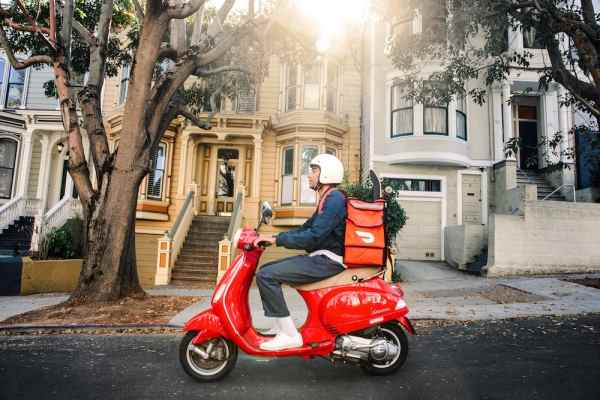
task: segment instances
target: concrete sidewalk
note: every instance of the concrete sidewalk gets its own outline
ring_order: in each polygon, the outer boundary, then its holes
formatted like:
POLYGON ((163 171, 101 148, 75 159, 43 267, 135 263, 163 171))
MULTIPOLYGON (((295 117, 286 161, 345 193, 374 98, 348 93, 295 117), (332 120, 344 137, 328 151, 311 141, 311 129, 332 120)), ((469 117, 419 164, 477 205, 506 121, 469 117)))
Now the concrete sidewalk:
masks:
MULTIPOLYGON (((403 281, 402 285, 410 311, 409 318, 416 319, 478 320, 485 320, 548 315, 571 315, 587 313, 600 313, 600 290, 562 280, 583 277, 600 278, 600 274, 568 275, 546 277, 484 278, 467 274, 451 268, 444 263, 400 261, 398 268, 403 281)), ((0 321, 17 314, 61 302, 67 299, 67 294, 48 294, 43 295, 0 297, 0 321)), ((212 290, 166 286, 146 290, 150 295, 201 296, 203 300, 187 308, 172 318, 169 324, 181 327, 187 320, 200 311, 208 307, 212 290)), ((294 321, 299 325, 305 320, 307 311, 304 302, 298 293, 292 288, 284 287, 284 294, 294 321)), ((250 290, 249 299, 254 326, 258 328, 267 328, 272 324, 263 314, 258 289, 254 287, 250 290)))

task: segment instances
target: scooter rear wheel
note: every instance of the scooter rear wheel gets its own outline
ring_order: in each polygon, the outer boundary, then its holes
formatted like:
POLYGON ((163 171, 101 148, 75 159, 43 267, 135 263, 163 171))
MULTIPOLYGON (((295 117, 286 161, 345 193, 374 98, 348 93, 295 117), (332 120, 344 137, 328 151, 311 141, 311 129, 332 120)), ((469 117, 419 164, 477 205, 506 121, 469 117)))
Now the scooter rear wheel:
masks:
POLYGON ((361 368, 368 374, 373 375, 379 375, 379 376, 392 374, 402 366, 406 360, 408 355, 408 341, 407 336, 403 329, 397 323, 388 323, 379 327, 376 332, 371 338, 383 338, 388 342, 398 347, 398 353, 393 359, 385 362, 378 362, 374 360, 365 361, 361 364, 361 368))
POLYGON ((179 356, 180 362, 184 370, 188 375, 197 380, 203 382, 210 382, 220 380, 230 373, 236 364, 238 353, 238 349, 236 345, 230 341, 221 337, 210 340, 197 345, 193 345, 192 341, 198 332, 191 331, 184 336, 179 347, 179 356))

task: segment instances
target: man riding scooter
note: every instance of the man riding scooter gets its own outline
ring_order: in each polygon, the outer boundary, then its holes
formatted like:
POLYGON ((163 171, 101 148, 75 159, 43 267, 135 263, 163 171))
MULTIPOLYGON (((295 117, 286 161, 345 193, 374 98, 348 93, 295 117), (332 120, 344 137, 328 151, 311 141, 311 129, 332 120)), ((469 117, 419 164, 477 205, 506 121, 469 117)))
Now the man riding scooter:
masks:
POLYGON ((259 290, 265 315, 274 319, 274 326, 267 334, 275 334, 274 338, 261 344, 260 348, 264 350, 280 350, 302 346, 303 342, 302 337, 296 328, 286 305, 281 286, 283 284, 302 284, 316 282, 340 273, 345 269, 343 262, 345 222, 346 218, 346 199, 344 194, 335 188, 342 182, 344 172, 342 163, 334 155, 322 154, 314 158, 310 164, 311 172, 308 178, 310 188, 318 192, 319 202, 316 212, 300 228, 270 236, 260 236, 255 242, 268 242, 291 249, 306 250, 309 254, 290 257, 263 265, 256 275, 256 280, 259 290))

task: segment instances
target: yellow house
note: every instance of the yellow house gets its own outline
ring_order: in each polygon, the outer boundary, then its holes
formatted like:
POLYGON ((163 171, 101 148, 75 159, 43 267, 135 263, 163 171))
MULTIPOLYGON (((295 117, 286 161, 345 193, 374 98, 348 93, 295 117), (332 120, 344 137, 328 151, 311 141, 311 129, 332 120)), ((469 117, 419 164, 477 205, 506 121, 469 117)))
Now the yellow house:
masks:
MULTIPOLYGON (((302 65, 288 64, 274 57, 270 61, 268 76, 251 92, 242 92, 233 100, 222 101, 220 112, 212 116, 212 130, 203 130, 180 118, 173 121, 153 158, 152 170, 141 185, 137 207, 136 234, 137 260, 142 284, 146 287, 162 284, 214 284, 220 258, 222 269, 231 255, 227 240, 228 232, 242 224, 257 225, 259 203, 266 200, 274 207, 274 217, 271 225, 260 228, 265 233, 287 230, 303 223, 313 213, 316 203, 315 193, 308 188, 307 178, 310 159, 323 152, 334 154, 342 160, 349 180, 358 180, 360 164, 360 73, 350 54, 336 53, 302 65)), ((120 134, 123 103, 127 93, 129 68, 123 68, 120 76, 107 80, 104 95, 104 109, 112 109, 105 121, 111 144, 114 149, 120 134)), ((272 248, 263 257, 263 262, 292 254, 286 249, 272 248)))

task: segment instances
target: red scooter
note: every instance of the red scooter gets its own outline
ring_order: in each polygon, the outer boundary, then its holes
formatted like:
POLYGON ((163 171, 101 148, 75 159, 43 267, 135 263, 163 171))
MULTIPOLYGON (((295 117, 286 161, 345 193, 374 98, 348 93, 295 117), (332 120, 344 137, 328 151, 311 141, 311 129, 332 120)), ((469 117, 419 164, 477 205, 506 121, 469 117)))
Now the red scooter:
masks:
MULTIPOLYGON (((383 375, 392 373, 402 366, 408 355, 408 342, 405 331, 414 334, 414 329, 406 316, 409 311, 403 297, 403 292, 399 284, 389 284, 382 279, 383 271, 379 268, 350 268, 337 275, 315 283, 295 286, 308 306, 307 319, 299 330, 303 339, 303 346, 279 351, 267 351, 260 349, 260 344, 271 337, 262 335, 253 328, 248 302, 249 289, 266 243, 256 243, 258 236, 257 229, 243 228, 236 233, 233 245, 242 251, 234 260, 216 286, 211 301, 211 307, 196 315, 186 323, 184 329, 187 333, 180 343, 179 352, 180 361, 187 374, 200 381, 214 381, 225 377, 235 366, 239 349, 252 356, 277 357, 300 356, 308 359, 317 356, 325 357, 333 362, 337 360, 359 364, 368 374, 383 375)), ((269 204, 264 202, 261 208, 261 224, 268 221, 272 214, 269 204)))

